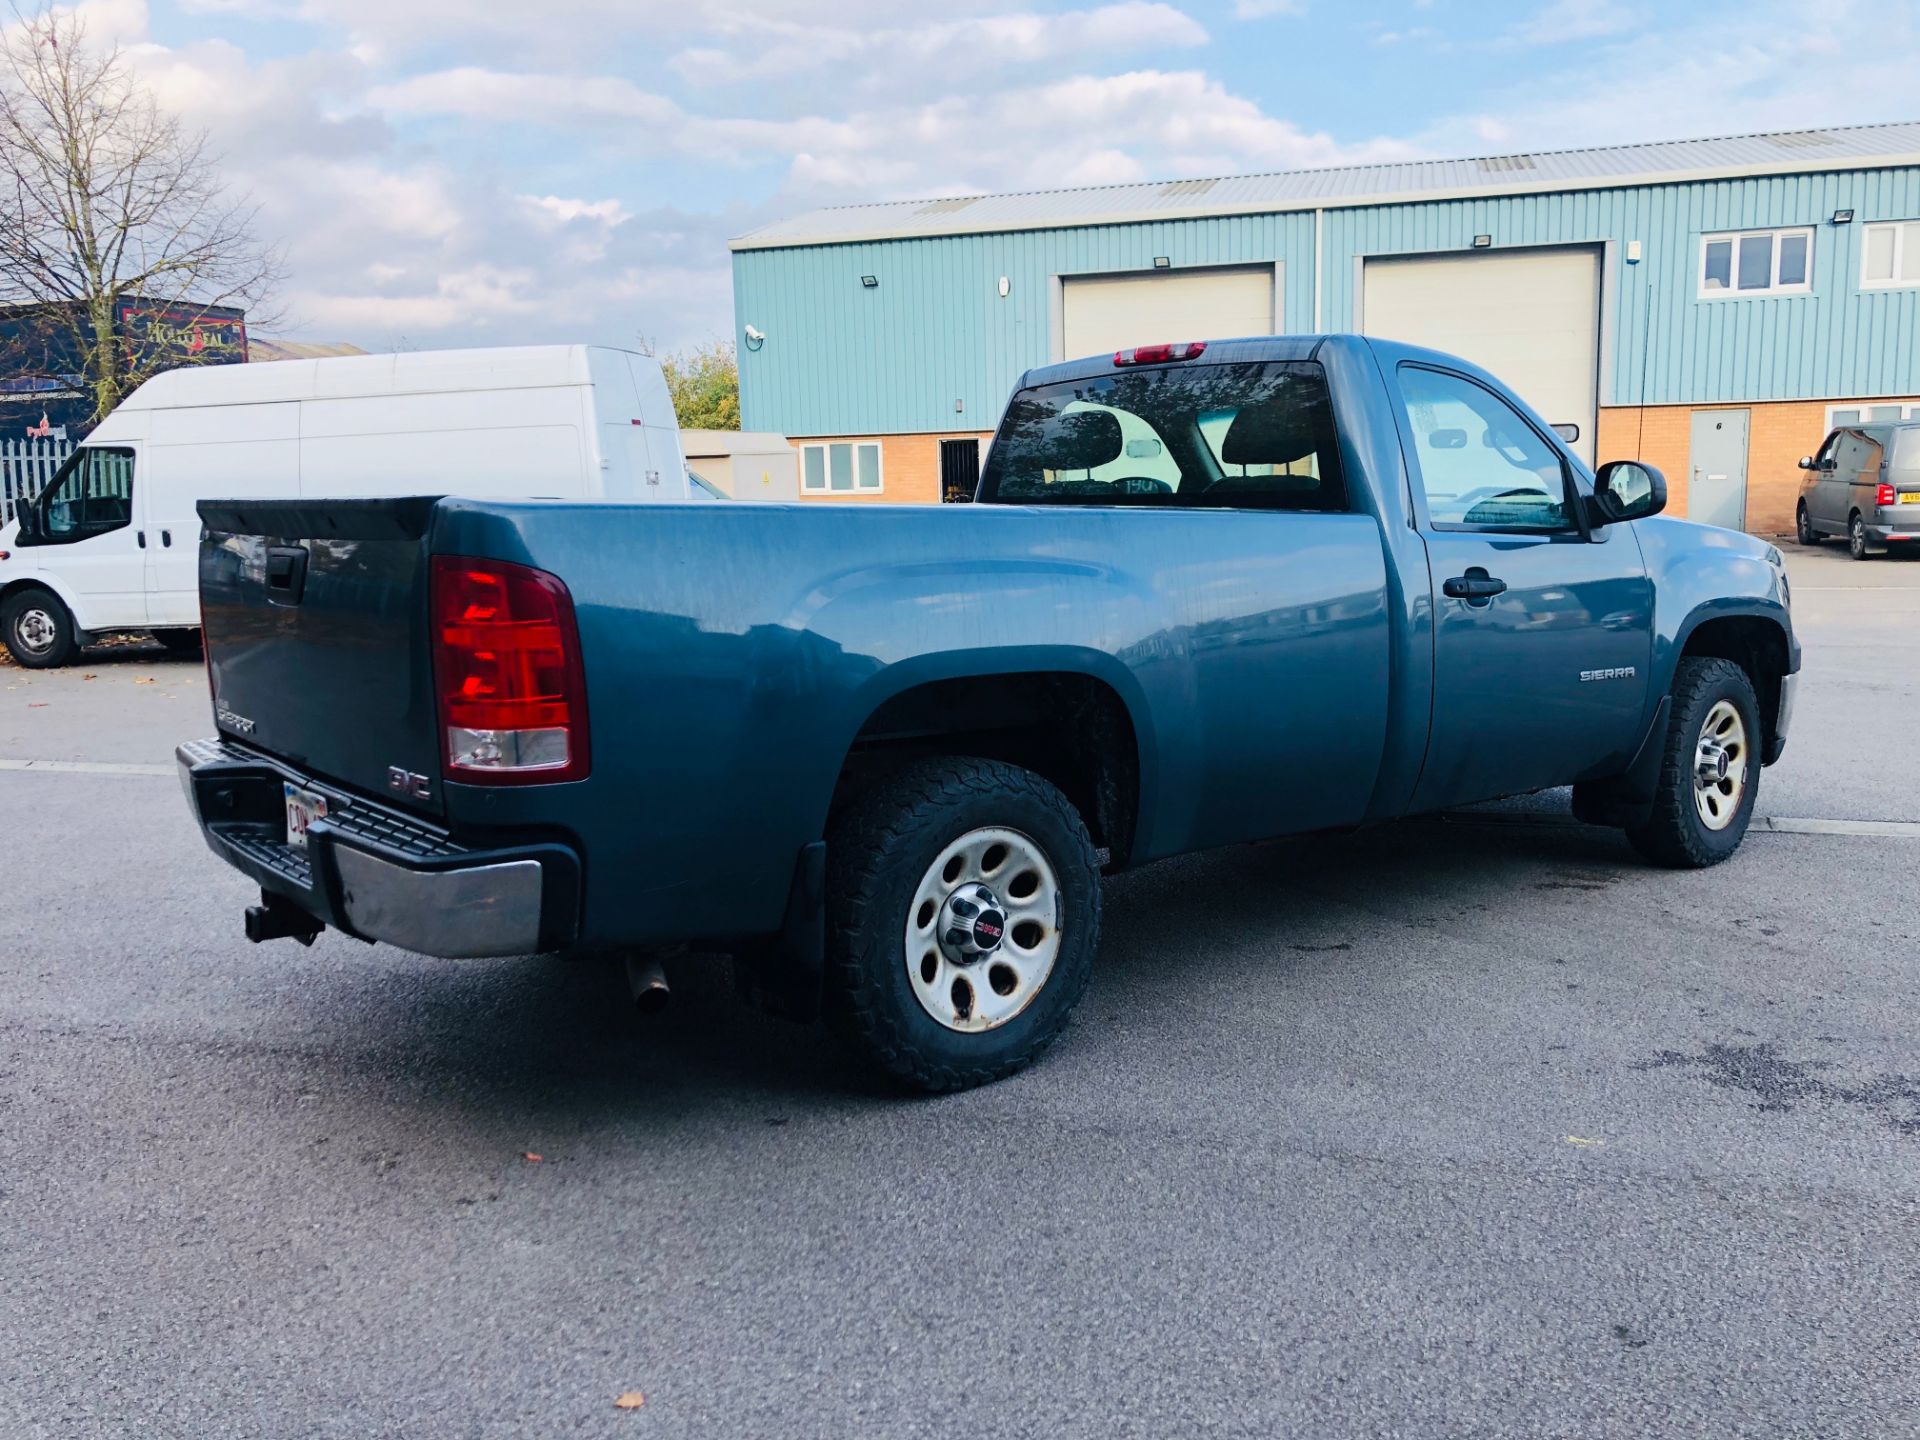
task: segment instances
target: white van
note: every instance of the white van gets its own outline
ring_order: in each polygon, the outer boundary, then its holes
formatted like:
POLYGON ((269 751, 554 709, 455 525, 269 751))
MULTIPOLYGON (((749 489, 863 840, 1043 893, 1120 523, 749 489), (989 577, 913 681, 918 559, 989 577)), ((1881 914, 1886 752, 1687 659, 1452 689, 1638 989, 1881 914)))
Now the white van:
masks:
POLYGON ((149 629, 173 648, 197 644, 198 501, 213 498, 340 498, 432 493, 497 498, 582 498, 643 502, 711 499, 691 485, 662 369, 652 357, 609 348, 576 345, 458 350, 185 368, 155 376, 127 397, 83 443, 42 492, 0 535, 0 637, 20 664, 37 669, 65 663, 96 632, 149 629))

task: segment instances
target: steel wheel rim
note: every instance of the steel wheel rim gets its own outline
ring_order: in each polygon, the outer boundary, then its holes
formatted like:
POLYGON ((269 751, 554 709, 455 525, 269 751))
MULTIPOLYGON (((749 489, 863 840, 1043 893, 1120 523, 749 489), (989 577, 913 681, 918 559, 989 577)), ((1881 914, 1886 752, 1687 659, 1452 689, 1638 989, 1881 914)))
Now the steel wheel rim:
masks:
POLYGON ((1856 555, 1864 554, 1866 547, 1866 540, 1864 522, 1859 517, 1855 517, 1849 532, 1850 547, 1856 555))
POLYGON ((1750 758, 1746 726, 1737 707, 1730 700, 1721 699, 1712 706, 1703 722, 1696 744, 1694 795, 1697 814, 1705 827, 1713 831, 1725 830, 1739 812, 1747 786, 1750 758))
POLYGON ((21 611, 14 624, 14 635, 25 649, 34 654, 42 654, 51 650, 57 638, 57 627, 50 612, 40 607, 34 607, 21 611))
POLYGON ((960 1033, 981 1033, 1009 1023, 1027 1008, 1045 986, 1063 944, 1058 876, 1043 848, 1027 834, 1003 827, 983 827, 966 832, 943 848, 926 870, 907 910, 903 957, 911 988, 922 1009, 941 1026, 960 1033), (1000 919, 997 938, 991 934, 996 913, 1000 919))

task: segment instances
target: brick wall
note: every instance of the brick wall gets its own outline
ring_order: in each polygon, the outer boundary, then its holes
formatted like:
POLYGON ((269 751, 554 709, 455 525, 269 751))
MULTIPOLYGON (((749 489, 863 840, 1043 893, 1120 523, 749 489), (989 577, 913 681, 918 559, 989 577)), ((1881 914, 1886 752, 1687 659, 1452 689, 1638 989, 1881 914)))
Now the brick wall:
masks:
POLYGON ((830 436, 792 437, 796 451, 801 444, 880 440, 883 490, 879 494, 842 492, 814 493, 802 492, 802 500, 862 503, 940 503, 940 441, 947 439, 978 438, 983 459, 992 432, 958 432, 944 435, 830 436))
POLYGON ((1750 411, 1747 468, 1746 529, 1762 535, 1792 532, 1801 476, 1796 461, 1815 452, 1826 434, 1828 401, 1755 403, 1747 406, 1675 406, 1610 408, 1600 411, 1596 449, 1598 460, 1640 459, 1661 469, 1669 484, 1669 513, 1685 517, 1690 470, 1691 418, 1695 410, 1744 409, 1750 411))

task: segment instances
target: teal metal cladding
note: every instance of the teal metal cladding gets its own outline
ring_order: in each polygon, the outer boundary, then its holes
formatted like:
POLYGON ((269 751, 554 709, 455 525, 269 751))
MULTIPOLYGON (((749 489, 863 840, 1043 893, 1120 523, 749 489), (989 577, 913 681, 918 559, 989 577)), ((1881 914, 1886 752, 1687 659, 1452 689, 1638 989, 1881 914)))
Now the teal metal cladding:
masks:
MULTIPOLYGON (((1876 220, 1920 219, 1920 168, 1837 171, 1333 209, 1321 212, 1321 330, 1355 327, 1358 273, 1364 257, 1466 251, 1476 235, 1490 235, 1495 248, 1594 243, 1604 248, 1601 405, 1688 404, 1920 394, 1920 288, 1861 290, 1863 227, 1876 220), (1784 226, 1813 227, 1812 289, 1804 294, 1702 298, 1697 293, 1702 234, 1784 226), (1643 258, 1629 264, 1626 244, 1638 240, 1643 258), (1853 210, 1853 224, 1830 223, 1839 210, 1853 210)), ((741 345, 744 426, 799 435, 964 431, 988 429, 1021 371, 1049 361, 1055 276, 1149 270, 1160 255, 1177 268, 1252 263, 1284 263, 1283 327, 1295 333, 1314 330, 1314 214, 1283 213, 739 251, 733 255, 736 321, 767 336, 759 352, 741 345)))

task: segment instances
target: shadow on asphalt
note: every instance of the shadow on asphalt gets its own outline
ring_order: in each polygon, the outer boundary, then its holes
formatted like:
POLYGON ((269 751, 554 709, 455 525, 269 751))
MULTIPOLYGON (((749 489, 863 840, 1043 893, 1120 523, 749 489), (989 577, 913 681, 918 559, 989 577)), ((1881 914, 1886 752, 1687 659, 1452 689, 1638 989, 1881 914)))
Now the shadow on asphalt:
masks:
MULTIPOLYGON (((320 1068, 346 1067, 334 1077, 348 1090, 367 1082, 474 1130, 477 1144, 504 1123, 521 1128, 650 1130, 721 1110, 758 1109, 770 1125, 796 1114, 924 1103, 877 1085, 845 1060, 828 1031, 765 1017, 735 998, 728 964, 718 957, 688 956, 668 968, 675 995, 665 1014, 642 1018, 633 1013, 620 967, 599 961, 530 957, 498 962, 446 962, 329 937, 320 949, 282 957, 306 973, 274 993, 271 1004, 295 1006, 320 1068)), ((1613 831, 1554 825, 1496 825, 1421 819, 1355 835, 1243 847, 1164 862, 1109 881, 1103 947, 1089 998, 1104 1012, 1157 1006, 1183 973, 1230 966, 1213 980, 1244 991, 1226 1004, 1280 1008, 1303 967, 1367 963, 1370 934, 1407 935, 1460 917, 1558 900, 1582 903, 1584 893, 1652 874, 1613 831)), ((1128 1044, 1084 1008, 1062 1044, 1076 1049, 1128 1044)), ((1210 1024, 1205 1009, 1177 1023, 1210 1024)))

